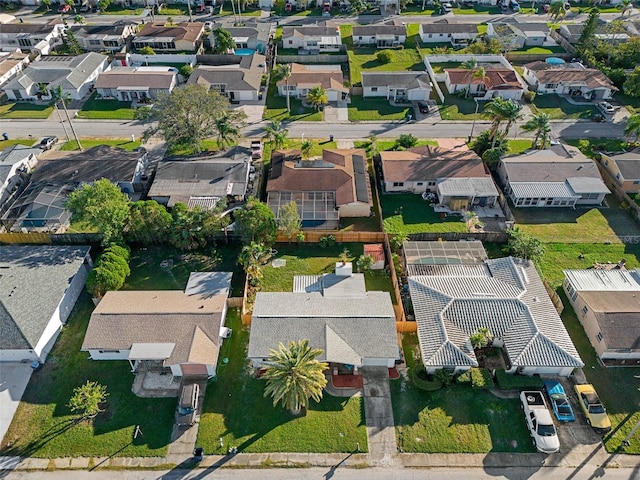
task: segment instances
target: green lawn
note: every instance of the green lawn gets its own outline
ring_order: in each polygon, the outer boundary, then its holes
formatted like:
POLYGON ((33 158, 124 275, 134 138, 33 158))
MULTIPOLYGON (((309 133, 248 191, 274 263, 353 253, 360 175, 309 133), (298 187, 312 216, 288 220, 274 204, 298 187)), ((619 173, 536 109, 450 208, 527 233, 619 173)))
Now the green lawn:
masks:
POLYGON ((263 120, 271 121, 275 120, 282 121, 323 121, 323 112, 317 111, 313 108, 308 108, 303 106, 302 101, 295 98, 290 97, 290 102, 291 112, 287 111, 286 97, 278 96, 275 78, 272 76, 268 89, 265 107, 263 115, 263 120))
POLYGON ((127 361, 94 361, 89 359, 87 353, 80 350, 90 315, 94 307, 88 294, 83 293, 44 366, 32 376, 9 430, 2 443, 2 454, 44 458, 90 456, 116 456, 129 457, 166 455, 172 427, 176 398, 156 399, 137 398, 130 390, 134 378, 127 361), (83 384, 87 379, 99 382, 107 387, 107 409, 93 420, 78 423, 66 405, 74 388, 83 384), (139 426, 143 434, 132 441, 135 425, 139 426))
POLYGON ((406 120, 408 115, 412 115, 415 119, 415 113, 409 103, 406 107, 391 106, 388 100, 381 98, 379 99, 365 98, 361 96, 351 96, 348 108, 348 117, 350 121, 383 121, 406 120))
POLYGON ((8 140, 0 140, 0 151, 1 151, 13 145, 19 144, 22 145, 30 146, 34 145, 35 141, 35 139, 10 139, 8 140))
POLYGON ((50 116, 54 109, 53 105, 44 105, 29 103, 17 102, 19 103, 9 103, 4 105, 0 105, 0 119, 46 119, 50 116))
POLYGON ((516 208, 512 209, 518 228, 528 234, 536 237, 546 243, 564 242, 569 243, 620 243, 619 236, 640 235, 640 227, 632 221, 627 212, 621 209, 613 197, 610 195, 605 198, 610 207, 596 208, 577 207, 575 210, 570 208, 516 208))
MULTIPOLYGON (((192 145, 173 145, 167 150, 166 154, 170 156, 185 156, 192 155, 197 153, 192 145)), ((220 148, 217 140, 213 139, 207 139, 202 141, 201 148, 202 146, 202 152, 218 152, 220 148)))
MULTIPOLYGON (((120 148, 131 151, 141 146, 141 141, 137 140, 133 142, 129 139, 80 139, 81 144, 84 149, 87 150, 96 146, 103 145, 107 145, 120 148)), ((60 150, 65 151, 73 151, 78 149, 76 140, 71 140, 66 142, 61 146, 60 150)))
POLYGON ((529 47, 517 50, 512 51, 509 53, 518 54, 562 54, 566 53, 566 50, 559 46, 551 46, 547 47, 529 47))
POLYGON ((467 232, 466 223, 459 218, 453 217, 441 218, 439 213, 435 213, 433 209, 419 194, 381 194, 381 200, 385 231, 390 234, 394 234, 402 232, 409 234, 427 232, 467 232))
POLYGON ((552 119, 569 119, 590 118, 599 112, 595 106, 583 105, 575 105, 560 97, 554 94, 546 95, 536 95, 533 102, 530 106, 533 113, 538 114, 543 112, 549 114, 552 119))
POLYGON ((593 158, 595 152, 601 151, 610 152, 621 152, 627 148, 626 140, 619 138, 594 138, 592 139, 566 139, 567 143, 574 146, 579 147, 582 152, 588 157, 593 158))
POLYGON ((400 50, 391 50, 393 53, 393 60, 387 64, 383 64, 377 60, 376 55, 381 50, 373 48, 358 48, 348 50, 350 73, 350 79, 352 86, 357 86, 361 84, 361 75, 363 71, 407 71, 411 70, 418 71, 424 71, 424 64, 418 52, 413 48, 408 48, 400 50))
MULTIPOLYGON (((313 145, 310 153, 310 157, 315 157, 322 156, 322 149, 336 149, 337 145, 335 141, 322 140, 310 138, 306 138, 305 141, 311 141, 313 145)), ((302 143, 302 139, 289 139, 287 142, 287 148, 297 149, 301 149, 302 143)))
POLYGON ((98 99, 95 92, 84 104, 78 114, 78 118, 93 119, 115 119, 130 120, 134 119, 135 113, 135 109, 131 107, 131 102, 125 102, 114 100, 108 100, 98 99))
POLYGON ((422 2, 417 2, 419 3, 410 4, 404 7, 400 15, 416 16, 419 15, 432 16, 436 16, 440 13, 430 5, 426 5, 424 11, 422 8, 422 2))
MULTIPOLYGON (((395 141, 383 140, 378 140, 376 143, 378 151, 385 151, 392 150, 395 145, 395 141)), ((437 140, 423 139, 419 139, 415 147, 428 145, 433 146, 438 146, 437 140)))
POLYGON ((453 8, 454 15, 464 15, 487 14, 502 14, 501 10, 497 6, 483 5, 475 5, 470 8, 453 8))
POLYGON ((196 444, 203 447, 207 454, 225 454, 229 446, 237 447, 239 452, 308 452, 317 453, 354 451, 358 442, 362 451, 367 451, 367 438, 364 420, 364 406, 360 397, 348 398, 335 398, 326 393, 320 403, 312 402, 305 416, 295 417, 279 405, 273 406, 271 398, 264 398, 264 382, 252 376, 246 360, 246 351, 249 335, 248 328, 241 325, 238 309, 230 309, 227 318, 227 325, 233 329, 233 336, 224 342, 221 349, 216 380, 208 385, 196 444), (218 445, 221 437, 224 447, 218 445))
MULTIPOLYGON (((479 120, 484 118, 482 114, 485 102, 481 101, 475 102, 472 97, 464 98, 464 94, 456 94, 452 95, 448 93, 444 84, 439 84, 445 98, 444 102, 438 106, 443 120, 464 120, 469 121, 474 119, 479 120), (476 115, 476 107, 478 112, 476 115)), ((439 102, 439 98, 435 99, 439 102)))
MULTIPOLYGON (((517 399, 499 399, 487 391, 473 389, 466 385, 456 385, 433 392, 427 392, 416 389, 409 380, 402 378, 391 382, 391 391, 398 447, 407 453, 477 453, 500 452, 532 452, 533 450, 526 426, 517 399)), ((418 355, 418 343, 416 334, 403 334, 403 347, 407 365, 411 368, 415 365, 418 355)))
MULTIPOLYGON (((438 62, 436 63, 431 63, 431 66, 435 74, 436 73, 444 73, 444 70, 447 69, 457 68, 461 68, 461 62, 438 62)), ((443 94, 446 90, 446 88, 443 92, 443 94)), ((441 87, 442 89, 442 84, 441 87)))
POLYGON ((508 141, 508 153, 513 155, 522 153, 532 148, 532 140, 528 139, 513 139, 508 141))
POLYGON ((632 114, 640 112, 640 97, 632 97, 619 92, 616 92, 612 98, 617 101, 626 107, 629 111, 632 114))
MULTIPOLYGON (((101 15, 140 15, 143 10, 142 8, 132 9, 128 8, 124 8, 122 4, 110 4, 105 11, 100 12, 101 15)), ((162 13, 164 16, 165 12, 163 9, 162 13)))

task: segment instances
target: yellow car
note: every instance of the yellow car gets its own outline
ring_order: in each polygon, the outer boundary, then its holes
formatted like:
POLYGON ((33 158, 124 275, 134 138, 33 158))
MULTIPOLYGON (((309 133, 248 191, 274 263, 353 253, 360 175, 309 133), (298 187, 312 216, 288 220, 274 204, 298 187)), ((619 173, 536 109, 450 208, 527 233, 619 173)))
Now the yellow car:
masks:
POLYGON ((605 433, 611 431, 611 423, 606 411, 599 398, 594 388, 591 384, 585 384, 574 386, 580 406, 586 418, 588 424, 598 433, 605 433))

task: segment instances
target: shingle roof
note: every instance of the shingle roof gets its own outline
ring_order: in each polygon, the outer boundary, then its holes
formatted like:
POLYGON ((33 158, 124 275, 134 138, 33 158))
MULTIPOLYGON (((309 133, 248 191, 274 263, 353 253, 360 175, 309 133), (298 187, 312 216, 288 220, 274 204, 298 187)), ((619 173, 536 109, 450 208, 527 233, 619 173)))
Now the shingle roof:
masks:
POLYGON ((362 72, 362 87, 374 87, 379 86, 412 89, 431 89, 431 85, 429 75, 425 72, 362 72))
POLYGON ((429 23, 427 24, 421 24, 422 31, 425 33, 466 33, 478 35, 477 25, 476 24, 436 23, 429 23))
POLYGON ((101 73, 96 80, 95 88, 139 87, 147 87, 153 89, 169 89, 173 84, 177 73, 172 71, 157 71, 140 69, 133 67, 123 67, 114 69, 101 73))
POLYGON ((468 337, 480 328, 486 327, 497 337, 504 341, 504 347, 513 367, 524 366, 581 367, 583 364, 533 265, 527 261, 509 257, 485 261, 488 271, 485 277, 477 276, 480 272, 475 268, 466 272, 462 267, 445 275, 409 277, 409 287, 418 326, 418 334, 423 361, 428 366, 477 366, 477 361, 468 337))
POLYGON ((196 84, 202 85, 209 88, 213 85, 226 85, 226 91, 258 91, 260 87, 262 74, 265 69, 259 65, 265 65, 265 56, 256 53, 250 56, 216 55, 202 56, 207 62, 194 70, 187 81, 187 85, 196 84), (219 59, 219 57, 229 57, 229 59, 219 59))
POLYGON ((353 26, 353 37, 362 36, 387 35, 393 35, 402 36, 406 35, 406 27, 403 25, 388 25, 378 24, 376 25, 353 26))
POLYGON ((338 26, 284 26, 282 33, 282 38, 284 39, 291 36, 303 38, 307 36, 320 37, 340 36, 340 32, 338 26))
POLYGON ((183 40, 191 42, 196 42, 201 36, 204 31, 204 24, 199 22, 182 22, 177 25, 171 26, 165 26, 164 22, 158 22, 156 23, 149 23, 145 24, 141 31, 136 36, 136 40, 140 40, 146 37, 153 38, 163 37, 167 38, 171 38, 175 40, 183 40))
POLYGON ((501 161, 507 173, 510 182, 564 182, 567 178, 586 177, 601 179, 600 173, 594 161, 588 158, 575 149, 569 147, 570 155, 560 146, 544 150, 532 150, 520 155, 505 157, 501 161))
POLYGON ((19 144, 15 144, 6 148, 0 152, 0 166, 12 165, 23 160, 31 155, 35 155, 36 157, 42 153, 42 149, 19 144))
POLYGON ((31 34, 42 34, 47 35, 57 28, 57 24, 53 23, 37 23, 39 24, 31 23, 5 23, 0 25, 0 33, 9 34, 22 34, 26 33, 31 34))
POLYGON ((616 154, 607 154, 606 156, 615 162, 622 176, 625 180, 631 180, 640 179, 640 149, 635 149, 635 150, 628 152, 616 154))
POLYGON ((10 71, 17 65, 25 62, 25 59, 30 56, 26 53, 12 52, 11 53, 5 54, 0 57, 0 76, 4 75, 10 71))
POLYGON ((599 70, 591 68, 584 68, 581 64, 571 63, 557 65, 539 61, 536 61, 523 66, 533 72, 537 78, 540 84, 584 85, 591 89, 602 88, 607 88, 613 90, 618 90, 608 77, 599 70))
POLYGON ((74 277, 81 267, 91 247, 85 246, 69 247, 59 246, 1 246, 0 251, 0 332, 0 350, 19 350, 35 348, 74 277))
POLYGON ((342 71, 340 65, 306 65, 291 63, 291 75, 286 81, 283 79, 277 82, 277 85, 296 85, 300 88, 309 88, 317 86, 322 86, 325 90, 332 89, 347 93, 350 90, 342 85, 344 80, 342 71))

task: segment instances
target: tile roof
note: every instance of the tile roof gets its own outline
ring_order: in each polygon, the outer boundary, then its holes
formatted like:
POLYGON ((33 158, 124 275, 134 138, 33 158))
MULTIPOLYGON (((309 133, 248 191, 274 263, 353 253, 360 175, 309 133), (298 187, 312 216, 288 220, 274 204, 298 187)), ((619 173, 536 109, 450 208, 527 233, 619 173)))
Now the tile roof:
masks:
POLYGON ((38 343, 76 274, 81 269, 84 259, 89 255, 90 246, 10 246, 5 245, 0 248, 0 332, 0 350, 15 350, 34 349, 38 343))
POLYGON ((474 71, 467 69, 455 68, 457 69, 445 69, 445 73, 449 78, 452 85, 468 85, 469 83, 479 85, 484 85, 487 90, 499 90, 524 89, 518 80, 516 73, 512 70, 504 68, 485 68, 485 78, 473 77, 474 71))
POLYGON ((380 152, 380 158, 382 163, 385 181, 389 182, 398 181, 423 181, 431 179, 458 177, 480 177, 489 176, 481 159, 476 153, 470 150, 454 150, 431 146, 409 148, 405 151, 386 151, 380 152))
POLYGON ((149 23, 145 24, 140 32, 136 36, 136 40, 140 40, 146 37, 151 38, 157 38, 162 37, 167 38, 171 38, 177 41, 182 40, 191 42, 195 42, 200 38, 204 31, 204 24, 200 22, 182 22, 177 25, 171 26, 165 26, 165 22, 158 22, 154 23, 149 23))
POLYGON ((431 89, 431 84, 429 76, 426 72, 362 72, 362 87, 374 87, 379 86, 412 89, 431 89))
POLYGON ((350 90, 343 86, 344 78, 340 65, 304 65, 296 63, 291 63, 291 75, 286 81, 283 79, 277 82, 278 86, 284 85, 288 83, 288 85, 296 85, 300 88, 310 88, 320 86, 326 90, 331 89, 337 90, 343 92, 347 92, 350 90))
POLYGON ((120 67, 101 73, 96 80, 95 89, 101 88, 116 89, 119 87, 147 87, 151 89, 169 89, 174 83, 177 73, 172 71, 161 71, 147 70, 134 67, 120 67))
POLYGON ((540 84, 557 84, 581 86, 585 86, 591 89, 602 88, 606 88, 617 91, 618 90, 607 76, 599 70, 592 68, 586 68, 577 63, 568 63, 560 65, 545 63, 547 62, 536 61, 523 66, 534 73, 540 84))
POLYGON ((210 89, 212 85, 226 85, 226 91, 258 91, 260 87, 262 75, 264 71, 265 59, 264 55, 255 53, 249 56, 225 55, 217 55, 197 56, 206 61, 193 71, 187 82, 188 85, 195 84, 202 85, 210 89), (228 57, 223 60, 219 57, 228 57))
POLYGON ((468 337, 480 328, 487 327, 498 338, 503 339, 506 352, 513 367, 524 366, 581 367, 583 364, 534 267, 529 261, 509 257, 485 261, 488 271, 485 276, 475 276, 481 273, 475 268, 469 270, 462 268, 434 276, 425 275, 409 277, 409 287, 418 326, 418 335, 424 365, 437 367, 454 365, 477 366, 477 361, 468 337))

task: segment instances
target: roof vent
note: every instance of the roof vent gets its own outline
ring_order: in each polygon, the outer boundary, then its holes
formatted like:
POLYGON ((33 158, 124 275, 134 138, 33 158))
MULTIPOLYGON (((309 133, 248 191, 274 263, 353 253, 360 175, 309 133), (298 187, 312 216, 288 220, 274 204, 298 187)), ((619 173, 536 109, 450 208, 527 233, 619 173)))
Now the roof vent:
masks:
POLYGON ((534 296, 532 300, 534 301, 532 302, 539 302, 540 300, 538 296, 534 296))

